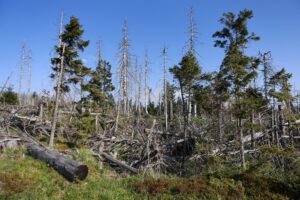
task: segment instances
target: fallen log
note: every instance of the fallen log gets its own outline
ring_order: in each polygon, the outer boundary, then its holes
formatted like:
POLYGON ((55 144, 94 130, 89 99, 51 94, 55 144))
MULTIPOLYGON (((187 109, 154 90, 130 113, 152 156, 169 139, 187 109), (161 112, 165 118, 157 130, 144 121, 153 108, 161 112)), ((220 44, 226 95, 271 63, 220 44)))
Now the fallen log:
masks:
MULTIPOLYGON (((254 132, 253 139, 257 139, 263 137, 264 135, 264 133, 262 132, 256 132, 255 134, 254 132)), ((247 135, 243 137, 243 143, 250 142, 251 140, 251 135, 247 135)))
POLYGON ((51 121, 45 120, 43 120, 38 117, 32 117, 24 116, 16 114, 13 116, 21 120, 27 120, 31 122, 40 122, 44 123, 48 125, 51 125, 51 121))
POLYGON ((123 168, 135 174, 139 173, 138 172, 138 170, 118 160, 117 160, 108 154, 103 152, 101 152, 100 155, 109 161, 115 163, 113 164, 117 164, 118 166, 123 168))
POLYGON ((76 179, 83 180, 87 177, 88 173, 88 167, 76 161, 68 159, 67 157, 53 150, 48 149, 40 145, 32 143, 30 143, 27 147, 28 154, 35 158, 43 161, 50 165, 52 167, 68 180, 70 181, 74 181, 76 179))

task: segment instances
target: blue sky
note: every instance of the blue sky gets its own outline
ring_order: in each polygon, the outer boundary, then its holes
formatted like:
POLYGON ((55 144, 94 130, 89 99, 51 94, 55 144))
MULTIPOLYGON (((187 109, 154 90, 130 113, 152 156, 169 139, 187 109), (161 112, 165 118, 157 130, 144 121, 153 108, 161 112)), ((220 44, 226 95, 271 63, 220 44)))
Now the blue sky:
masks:
MULTIPOLYGON (((224 55, 223 50, 213 47, 212 33, 223 28, 218 21, 224 12, 230 11, 235 12, 245 8, 254 10, 254 17, 249 23, 249 29, 261 37, 261 41, 250 44, 247 52, 251 55, 257 55, 258 51, 264 52, 272 51, 274 68, 286 67, 287 71, 293 74, 292 84, 300 90, 300 0, 294 0, 173 0, 86 0, 82 1, 74 0, 0 0, 0 24, 1 30, 0 45, 0 85, 2 85, 11 72, 14 72, 10 82, 18 91, 18 83, 21 47, 21 42, 25 41, 33 53, 32 74, 32 90, 39 91, 45 88, 51 90, 52 81, 48 78, 51 71, 50 59, 54 54, 53 47, 57 42, 60 12, 63 8, 65 14, 64 23, 68 22, 70 15, 78 17, 85 30, 83 38, 90 40, 90 45, 81 56, 89 67, 95 68, 96 62, 96 44, 100 37, 103 43, 103 57, 113 65, 113 72, 115 72, 118 62, 118 45, 121 39, 121 30, 124 19, 128 20, 129 35, 131 42, 131 53, 139 57, 139 63, 143 62, 144 53, 147 48, 151 63, 150 82, 154 91, 158 90, 162 83, 162 65, 161 50, 165 44, 168 49, 168 67, 172 66, 180 61, 187 43, 188 12, 191 4, 194 8, 195 18, 199 34, 196 49, 198 56, 199 62, 205 72, 213 71, 218 69, 224 55)), ((23 85, 27 85, 25 79, 23 85)))

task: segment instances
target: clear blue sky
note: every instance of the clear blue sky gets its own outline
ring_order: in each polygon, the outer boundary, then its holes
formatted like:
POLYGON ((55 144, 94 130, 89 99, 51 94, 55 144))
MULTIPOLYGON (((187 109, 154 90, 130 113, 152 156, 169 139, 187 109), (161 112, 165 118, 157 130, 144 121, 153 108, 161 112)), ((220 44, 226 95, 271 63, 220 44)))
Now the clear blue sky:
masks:
POLYGON ((0 85, 2 85, 9 74, 13 71, 13 76, 10 82, 18 91, 18 82, 21 47, 21 42, 25 41, 33 54, 32 90, 40 91, 44 88, 50 90, 52 83, 48 77, 51 71, 50 59, 53 55, 53 47, 57 42, 60 11, 64 10, 65 14, 64 23, 68 22, 70 15, 78 17, 85 30, 83 38, 90 40, 90 45, 82 55, 88 66, 94 68, 96 64, 96 44, 100 36, 103 42, 103 57, 113 65, 113 72, 115 72, 117 61, 118 44, 121 39, 121 31, 124 18, 128 20, 129 34, 131 42, 131 53, 138 56, 141 63, 146 47, 151 61, 151 86, 155 91, 160 87, 162 75, 161 70, 162 66, 161 49, 165 44, 168 48, 168 65, 171 66, 179 62, 187 42, 188 13, 190 5, 194 6, 195 18, 199 34, 198 43, 196 47, 199 61, 204 71, 208 72, 218 69, 224 55, 223 50, 213 47, 213 39, 211 35, 222 27, 218 21, 223 13, 229 11, 236 12, 245 8, 254 10, 254 17, 249 24, 249 29, 261 37, 261 41, 250 44, 248 51, 250 55, 256 55, 259 50, 263 52, 272 51, 274 67, 278 69, 283 66, 293 74, 292 84, 295 84, 296 88, 300 90, 300 0, 294 0, 185 0, 105 0, 83 0, 0 0, 0 25, 1 29, 0 46, 0 85))

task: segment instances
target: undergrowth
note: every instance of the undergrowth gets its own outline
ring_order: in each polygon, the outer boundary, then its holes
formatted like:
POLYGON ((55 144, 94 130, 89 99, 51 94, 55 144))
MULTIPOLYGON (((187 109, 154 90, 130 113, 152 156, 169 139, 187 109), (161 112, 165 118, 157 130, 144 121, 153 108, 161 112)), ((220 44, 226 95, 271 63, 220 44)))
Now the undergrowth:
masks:
POLYGON ((32 158, 26 154, 24 149, 19 150, 9 150, 0 155, 0 199, 18 200, 21 199, 63 199, 67 200, 82 199, 200 199, 219 200, 248 199, 252 200, 265 199, 283 200, 290 199, 299 199, 300 175, 300 160, 294 162, 292 170, 287 173, 274 170, 274 166, 267 162, 262 165, 251 168, 243 173, 235 172, 226 173, 221 171, 204 175, 187 178, 172 177, 164 175, 151 174, 135 176, 127 176, 118 174, 96 160, 87 149, 68 150, 70 158, 83 162, 89 166, 89 176, 83 181, 78 181, 71 183, 66 180, 59 174, 45 163, 32 158))

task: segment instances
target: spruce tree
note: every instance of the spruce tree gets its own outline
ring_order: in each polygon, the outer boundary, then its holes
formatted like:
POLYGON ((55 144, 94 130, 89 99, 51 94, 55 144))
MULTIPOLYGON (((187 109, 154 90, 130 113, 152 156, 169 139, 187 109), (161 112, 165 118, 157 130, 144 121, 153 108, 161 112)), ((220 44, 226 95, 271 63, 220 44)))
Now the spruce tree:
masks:
POLYGON ((246 167, 245 162, 244 152, 243 137, 242 120, 245 116, 244 107, 243 94, 245 91, 247 85, 255 78, 257 74, 256 70, 259 64, 259 59, 245 55, 244 51, 247 47, 248 43, 259 40, 259 37, 254 34, 256 33, 249 33, 247 24, 248 20, 253 17, 253 12, 250 10, 245 9, 245 10, 240 11, 238 15, 233 14, 235 13, 229 12, 224 14, 220 21, 224 26, 222 30, 217 32, 213 34, 213 37, 218 39, 215 42, 215 47, 225 48, 225 57, 222 63, 221 69, 223 77, 222 79, 227 81, 230 86, 230 88, 235 100, 233 111, 237 119, 237 129, 239 133, 240 142, 241 160, 241 164, 244 169, 246 167))
POLYGON ((109 107, 107 106, 112 105, 113 99, 112 98, 111 92, 115 89, 112 83, 112 78, 111 67, 110 63, 102 59, 98 61, 98 64, 95 70, 91 72, 91 78, 87 84, 85 84, 84 89, 85 91, 89 92, 89 93, 86 99, 93 103, 92 104, 94 108, 99 107, 103 109, 109 107))
MULTIPOLYGON (((62 92, 69 92, 70 90, 69 84, 76 84, 80 83, 81 88, 82 87, 85 76, 89 74, 90 70, 89 68, 85 66, 83 62, 80 58, 80 52, 83 52, 85 48, 89 45, 89 41, 81 38, 84 32, 81 24, 80 23, 78 18, 72 16, 69 23, 65 25, 64 31, 60 36, 61 41, 65 46, 64 55, 64 66, 62 88, 62 92)), ((50 76, 51 78, 55 78, 59 71, 60 66, 60 62, 61 56, 51 58, 52 68, 54 72, 50 76)), ((55 49, 58 55, 62 55, 62 46, 56 45, 55 49)))
POLYGON ((176 65, 172 68, 169 69, 172 74, 173 74, 174 78, 178 81, 181 94, 181 98, 183 103, 182 105, 184 116, 185 122, 189 121, 188 120, 188 110, 187 103, 191 101, 192 95, 193 86, 194 86, 196 82, 199 78, 201 71, 200 67, 196 58, 193 54, 193 53, 189 51, 182 59, 178 66, 176 65))
POLYGON ((292 76, 292 74, 288 73, 286 73, 285 68, 282 68, 282 69, 275 73, 270 79, 270 84, 274 86, 273 87, 270 91, 270 95, 275 98, 280 102, 281 102, 285 103, 286 107, 288 107, 290 106, 291 94, 291 86, 289 82, 289 80, 292 76))
POLYGON ((169 69, 172 74, 173 74, 174 78, 178 81, 181 94, 182 105, 184 120, 183 137, 184 141, 183 150, 184 148, 183 153, 181 165, 181 173, 184 168, 184 164, 186 160, 186 153, 188 147, 187 146, 187 138, 188 138, 192 137, 191 136, 189 131, 189 137, 187 137, 188 135, 187 127, 189 124, 189 114, 190 116, 189 109, 190 111, 189 106, 191 106, 192 95, 192 91, 194 86, 196 82, 199 78, 201 70, 197 60, 193 53, 190 50, 182 59, 178 66, 176 65, 172 68, 169 69))

